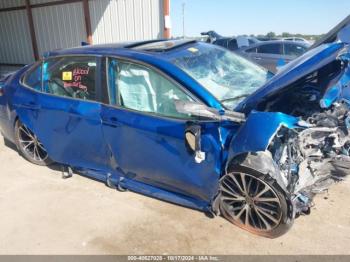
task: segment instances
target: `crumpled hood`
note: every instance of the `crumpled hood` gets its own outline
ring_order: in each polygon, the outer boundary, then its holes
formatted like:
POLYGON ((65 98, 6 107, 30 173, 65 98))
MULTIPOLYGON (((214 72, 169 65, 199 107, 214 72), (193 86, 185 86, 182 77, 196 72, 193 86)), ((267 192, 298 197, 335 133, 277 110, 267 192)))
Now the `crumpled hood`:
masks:
POLYGON ((255 108, 256 104, 273 95, 281 91, 286 87, 311 73, 319 69, 335 60, 339 57, 339 54, 344 54, 349 53, 349 45, 342 43, 334 43, 330 44, 325 44, 309 51, 291 62, 284 67, 273 77, 254 93, 248 97, 237 106, 234 111, 248 113, 255 108))
POLYGON ((350 15, 348 15, 348 16, 333 28, 326 34, 313 44, 309 49, 312 49, 317 47, 323 44, 335 42, 340 39, 342 39, 342 42, 344 42, 344 37, 346 37, 346 30, 343 30, 344 28, 349 26, 350 24, 350 15))
POLYGON ((320 101, 320 107, 327 108, 333 103, 338 100, 345 98, 346 99, 350 98, 350 86, 349 88, 350 78, 349 64, 350 56, 350 24, 346 24, 337 31, 337 41, 332 43, 322 44, 310 50, 285 66, 273 77, 255 92, 240 103, 234 110, 237 111, 247 113, 254 109, 262 110, 256 107, 257 104, 280 92, 285 88, 306 76, 316 71, 330 63, 338 59, 347 64, 339 77, 339 81, 328 87, 320 101))

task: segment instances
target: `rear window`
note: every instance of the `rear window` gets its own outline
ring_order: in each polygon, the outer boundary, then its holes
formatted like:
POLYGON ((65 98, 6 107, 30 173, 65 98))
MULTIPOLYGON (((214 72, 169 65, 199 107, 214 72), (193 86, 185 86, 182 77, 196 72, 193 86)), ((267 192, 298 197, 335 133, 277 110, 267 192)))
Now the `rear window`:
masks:
POLYGON ((43 72, 44 77, 43 86, 43 91, 55 95, 82 99, 96 101, 95 79, 96 75, 96 68, 97 62, 95 57, 65 57, 45 60, 43 72))

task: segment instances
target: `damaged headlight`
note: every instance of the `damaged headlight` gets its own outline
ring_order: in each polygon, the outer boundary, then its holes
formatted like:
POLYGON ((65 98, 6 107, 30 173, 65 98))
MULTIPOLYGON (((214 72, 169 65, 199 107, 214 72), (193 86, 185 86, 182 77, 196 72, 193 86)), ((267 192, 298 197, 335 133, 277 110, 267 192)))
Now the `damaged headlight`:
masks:
POLYGON ((277 133, 271 142, 268 149, 270 151, 275 162, 278 165, 283 177, 282 177, 285 184, 286 188, 290 189, 291 186, 297 178, 299 168, 297 167, 302 159, 299 152, 298 148, 297 137, 298 133, 294 130, 282 126, 277 133))

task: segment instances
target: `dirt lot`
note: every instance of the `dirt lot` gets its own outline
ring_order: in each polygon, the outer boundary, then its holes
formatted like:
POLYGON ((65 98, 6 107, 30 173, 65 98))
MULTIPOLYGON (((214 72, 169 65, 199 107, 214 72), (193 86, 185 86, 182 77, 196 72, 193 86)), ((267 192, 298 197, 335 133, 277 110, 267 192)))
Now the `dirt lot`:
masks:
POLYGON ((0 137, 0 254, 350 254, 350 183, 349 179, 332 187, 328 194, 319 195, 316 199, 316 206, 310 216, 298 218, 292 229, 285 236, 272 240, 256 237, 235 227, 221 218, 210 219, 200 212, 180 207, 130 192, 121 193, 108 188, 103 184, 77 175, 64 181, 59 171, 33 165, 24 160, 12 149, 4 145, 0 137))

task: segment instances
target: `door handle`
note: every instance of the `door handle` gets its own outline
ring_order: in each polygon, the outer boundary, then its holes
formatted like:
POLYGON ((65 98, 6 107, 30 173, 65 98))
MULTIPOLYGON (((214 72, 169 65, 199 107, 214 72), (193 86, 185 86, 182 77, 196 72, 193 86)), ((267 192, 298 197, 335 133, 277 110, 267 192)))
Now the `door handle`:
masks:
POLYGON ((255 60, 261 60, 261 58, 259 57, 254 57, 255 60))
POLYGON ((40 109, 40 105, 36 104, 38 103, 33 102, 29 102, 27 103, 23 103, 21 106, 21 107, 32 110, 36 110, 40 109))
POLYGON ((121 125, 118 123, 118 119, 115 117, 102 117, 102 123, 105 125, 112 127, 117 127, 121 125))

